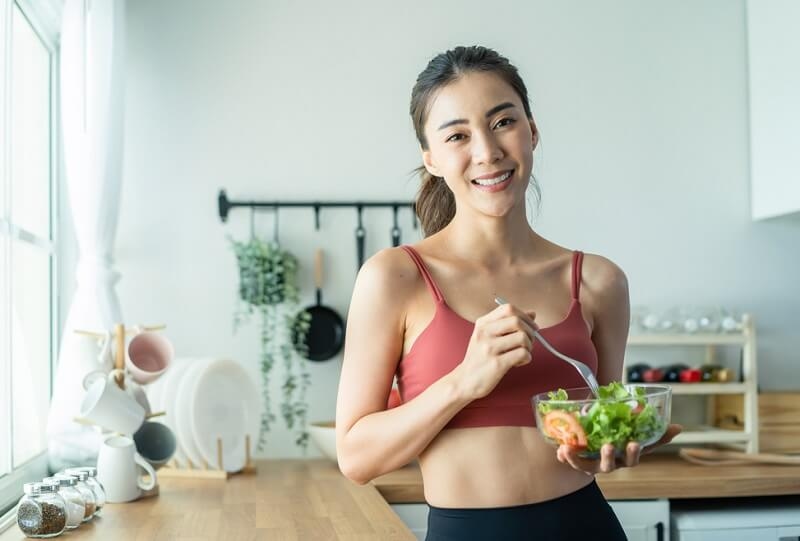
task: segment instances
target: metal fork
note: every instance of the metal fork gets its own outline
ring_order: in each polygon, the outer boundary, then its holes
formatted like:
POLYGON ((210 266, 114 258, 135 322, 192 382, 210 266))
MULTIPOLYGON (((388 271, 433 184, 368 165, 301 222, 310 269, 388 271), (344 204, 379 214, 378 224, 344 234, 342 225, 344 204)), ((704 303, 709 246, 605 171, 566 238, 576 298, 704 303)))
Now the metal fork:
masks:
MULTIPOLYGON (((551 346, 549 342, 535 329, 533 329, 533 334, 540 343, 551 353, 558 358, 571 364, 580 374, 591 390, 594 396, 599 398, 599 385, 591 369, 585 364, 577 360, 567 356, 561 353, 551 346)), ((495 297, 496 304, 500 305, 507 304, 506 300, 500 297, 495 297)))

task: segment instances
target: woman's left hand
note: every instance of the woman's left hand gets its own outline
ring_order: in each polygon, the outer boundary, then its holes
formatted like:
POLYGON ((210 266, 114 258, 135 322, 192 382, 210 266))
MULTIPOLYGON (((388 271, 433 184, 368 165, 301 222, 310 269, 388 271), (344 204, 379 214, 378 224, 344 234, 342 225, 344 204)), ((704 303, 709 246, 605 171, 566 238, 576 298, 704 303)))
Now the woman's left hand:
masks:
POLYGON ((580 449, 565 445, 560 445, 557 450, 557 459, 561 462, 569 465, 576 470, 582 471, 588 475, 593 475, 599 473, 609 473, 620 467, 633 467, 639 464, 640 454, 649 452, 655 448, 667 444, 678 434, 682 431, 682 425, 670 424, 662 438, 655 443, 643 449, 635 442, 629 442, 626 448, 626 456, 616 459, 613 444, 604 444, 600 451, 600 459, 587 459, 579 457, 580 449))

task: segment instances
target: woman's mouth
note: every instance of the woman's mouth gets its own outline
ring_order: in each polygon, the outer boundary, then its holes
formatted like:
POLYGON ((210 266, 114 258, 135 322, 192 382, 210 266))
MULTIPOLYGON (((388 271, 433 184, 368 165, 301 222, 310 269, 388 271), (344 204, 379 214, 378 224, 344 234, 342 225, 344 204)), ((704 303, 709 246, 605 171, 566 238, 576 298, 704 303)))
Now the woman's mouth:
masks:
POLYGON ((513 169, 500 173, 495 176, 488 178, 483 177, 474 179, 470 182, 479 190, 489 192, 495 192, 503 190, 509 185, 513 174, 513 169))

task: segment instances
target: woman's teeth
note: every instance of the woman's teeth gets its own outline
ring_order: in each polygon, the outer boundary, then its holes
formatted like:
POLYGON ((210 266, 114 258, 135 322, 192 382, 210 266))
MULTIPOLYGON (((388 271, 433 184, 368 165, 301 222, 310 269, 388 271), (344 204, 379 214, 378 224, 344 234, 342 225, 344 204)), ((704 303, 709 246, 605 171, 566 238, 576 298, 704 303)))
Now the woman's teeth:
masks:
POLYGON ((512 171, 508 171, 497 177, 490 179, 474 179, 473 182, 479 185, 484 186, 492 186, 500 183, 504 181, 510 177, 512 171))

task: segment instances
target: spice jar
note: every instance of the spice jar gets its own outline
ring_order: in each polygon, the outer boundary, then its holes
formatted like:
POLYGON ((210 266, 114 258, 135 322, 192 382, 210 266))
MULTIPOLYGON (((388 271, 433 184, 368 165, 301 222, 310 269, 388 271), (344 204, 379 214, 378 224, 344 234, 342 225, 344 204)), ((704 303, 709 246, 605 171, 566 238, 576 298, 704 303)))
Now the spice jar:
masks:
POLYGON ((78 527, 83 520, 85 512, 85 502, 82 494, 76 487, 77 479, 71 476, 61 475, 57 475, 43 479, 43 483, 54 484, 58 486, 58 493, 65 499, 67 517, 66 518, 66 529, 73 529, 78 527))
POLYGON ((71 475, 76 472, 85 471, 88 475, 86 481, 87 485, 91 488, 94 494, 96 507, 95 515, 97 515, 105 504, 106 500, 106 496, 105 491, 101 483, 96 479, 97 472, 97 468, 88 466, 86 467, 79 467, 69 468, 65 470, 65 473, 71 475))
POLYGON ((81 493, 84 499, 85 507, 85 512, 83 522, 90 520, 94 515, 96 511, 96 501, 93 490, 87 483, 88 473, 84 471, 75 471, 64 475, 72 476, 77 479, 76 487, 81 493))
POLYGON ((28 538, 46 538, 60 535, 65 529, 67 521, 66 501, 58 492, 59 487, 55 484, 45 483, 25 483, 24 488, 24 494, 20 500, 17 509, 17 522, 20 529, 28 538))

